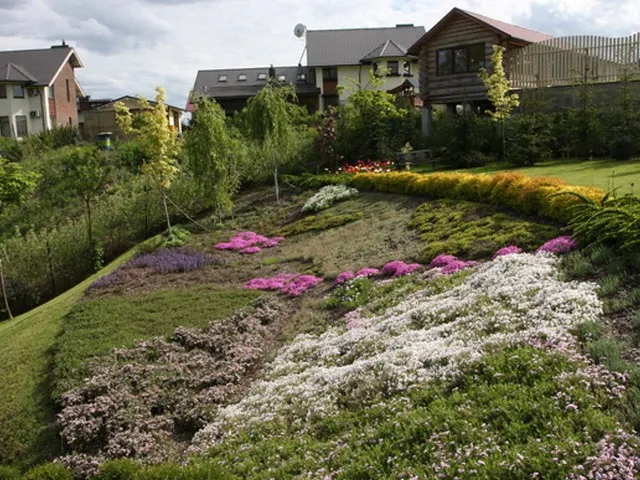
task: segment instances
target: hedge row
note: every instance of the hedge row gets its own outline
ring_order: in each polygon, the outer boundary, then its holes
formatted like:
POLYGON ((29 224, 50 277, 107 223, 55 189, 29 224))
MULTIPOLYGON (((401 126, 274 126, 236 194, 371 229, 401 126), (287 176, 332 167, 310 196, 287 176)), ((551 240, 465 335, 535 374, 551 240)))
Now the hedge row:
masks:
POLYGON ((533 178, 520 173, 501 173, 494 175, 463 173, 465 172, 421 174, 408 172, 377 173, 362 173, 351 176, 345 175, 323 175, 312 177, 300 177, 296 184, 304 188, 315 188, 329 184, 345 184, 364 190, 423 196, 432 199, 440 199, 444 198, 490 204, 524 214, 531 215, 565 224, 572 218, 573 212, 569 207, 582 202, 579 196, 599 202, 606 194, 598 188, 568 185, 564 180, 553 178, 533 178), (577 195, 561 195, 564 193, 572 193, 577 195))

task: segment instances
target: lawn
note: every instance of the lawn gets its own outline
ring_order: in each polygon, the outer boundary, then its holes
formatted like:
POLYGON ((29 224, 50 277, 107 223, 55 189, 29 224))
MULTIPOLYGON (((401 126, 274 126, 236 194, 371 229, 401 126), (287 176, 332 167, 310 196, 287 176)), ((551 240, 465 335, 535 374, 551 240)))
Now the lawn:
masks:
MULTIPOLYGON (((615 188, 618 194, 638 194, 640 190, 640 163, 637 159, 626 161, 620 161, 609 159, 579 160, 572 159, 555 159, 528 167, 513 167, 502 164, 493 164, 482 167, 463 170, 472 173, 480 173, 493 174, 503 171, 513 171, 520 172, 533 177, 556 177, 564 180, 571 184, 598 187, 605 191, 609 191, 615 188)), ((431 173, 431 169, 425 169, 425 173, 431 173)))
POLYGON ((11 463, 19 465, 29 465, 55 452, 58 443, 53 429, 54 409, 50 394, 53 348, 64 317, 82 295, 87 286, 100 276, 107 274, 135 255, 135 248, 118 258, 98 273, 63 294, 33 310, 17 317, 13 320, 0 323, 0 386, 0 463, 11 463))

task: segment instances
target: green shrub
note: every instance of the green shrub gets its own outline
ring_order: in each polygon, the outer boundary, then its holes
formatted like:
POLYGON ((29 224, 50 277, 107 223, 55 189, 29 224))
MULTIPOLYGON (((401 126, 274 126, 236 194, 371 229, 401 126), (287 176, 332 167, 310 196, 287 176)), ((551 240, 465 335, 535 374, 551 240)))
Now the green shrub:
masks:
POLYGON ((279 230, 280 234, 286 237, 314 231, 321 231, 339 227, 359 220, 363 218, 363 214, 359 212, 354 213, 340 214, 327 213, 320 215, 310 215, 285 226, 279 230))
POLYGON ((317 190, 326 185, 343 185, 350 186, 354 176, 350 174, 324 174, 318 175, 304 174, 300 176, 286 175, 282 177, 283 182, 288 183, 306 190, 317 190))
POLYGON ((38 466, 30 470, 23 476, 23 480, 73 480, 73 474, 60 464, 51 463, 38 466))
POLYGON ((0 465, 0 480, 19 480, 20 478, 20 473, 18 470, 8 466, 2 465, 0 465))
POLYGON ((562 261, 562 268, 568 279, 575 280, 584 280, 594 274, 595 272, 594 268, 589 258, 584 255, 581 251, 573 251, 563 256, 562 261))
POLYGON ((99 473, 95 476, 95 480, 130 480, 136 478, 136 474, 142 470, 143 465, 130 459, 118 459, 109 461, 100 466, 99 473))
POLYGON ((598 291, 601 296, 605 297, 609 297, 615 295, 619 290, 622 283, 622 276, 617 274, 609 274, 599 280, 599 287, 598 291))

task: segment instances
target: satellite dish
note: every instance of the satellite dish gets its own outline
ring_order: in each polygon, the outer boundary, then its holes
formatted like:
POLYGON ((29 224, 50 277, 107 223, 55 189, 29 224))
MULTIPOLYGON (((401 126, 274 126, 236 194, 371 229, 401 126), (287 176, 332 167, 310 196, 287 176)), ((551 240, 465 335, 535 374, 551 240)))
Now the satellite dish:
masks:
POLYGON ((299 38, 301 38, 305 33, 307 29, 305 25, 301 23, 298 23, 294 28, 294 35, 299 38))

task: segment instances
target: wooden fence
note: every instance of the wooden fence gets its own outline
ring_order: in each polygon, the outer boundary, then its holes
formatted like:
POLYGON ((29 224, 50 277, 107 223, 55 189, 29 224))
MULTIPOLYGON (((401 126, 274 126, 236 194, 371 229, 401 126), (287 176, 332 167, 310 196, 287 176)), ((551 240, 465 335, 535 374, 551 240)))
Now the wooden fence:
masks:
POLYGON ((517 89, 570 85, 583 81, 594 83, 618 82, 626 76, 640 75, 640 32, 627 37, 610 38, 598 36, 578 36, 555 38, 549 40, 506 52, 505 57, 505 66, 511 82, 511 87, 517 89))

